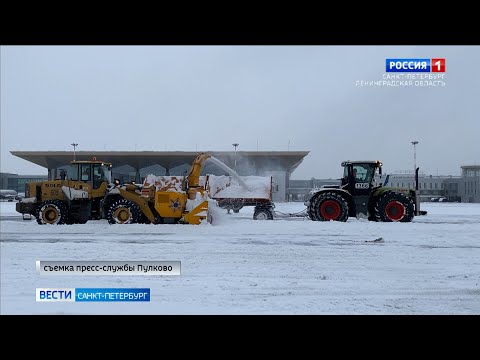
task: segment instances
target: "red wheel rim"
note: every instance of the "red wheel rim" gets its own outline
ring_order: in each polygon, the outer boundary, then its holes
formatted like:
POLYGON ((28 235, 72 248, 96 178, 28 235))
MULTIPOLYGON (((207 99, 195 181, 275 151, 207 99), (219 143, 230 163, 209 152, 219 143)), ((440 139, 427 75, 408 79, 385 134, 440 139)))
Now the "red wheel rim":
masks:
POLYGON ((339 203, 333 200, 325 200, 321 205, 320 209, 320 213, 323 218, 327 220, 334 220, 338 218, 340 216, 341 212, 341 208, 339 203))
POLYGON ((405 206, 401 203, 397 201, 392 201, 387 204, 387 205, 385 209, 385 213, 388 219, 392 220, 393 221, 398 221, 402 219, 405 215, 405 206))

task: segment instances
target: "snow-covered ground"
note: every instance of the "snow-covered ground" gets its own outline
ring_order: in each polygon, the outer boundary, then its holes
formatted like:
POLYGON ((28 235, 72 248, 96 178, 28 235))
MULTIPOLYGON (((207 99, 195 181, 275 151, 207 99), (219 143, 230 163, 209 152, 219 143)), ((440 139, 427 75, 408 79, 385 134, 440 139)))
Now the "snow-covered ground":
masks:
MULTIPOLYGON (((428 215, 415 218, 412 223, 376 223, 365 220, 349 219, 347 223, 317 222, 296 218, 286 220, 252 221, 253 208, 243 208, 239 214, 221 212, 214 224, 190 225, 110 225, 105 221, 91 221, 83 225, 41 226, 34 221, 22 221, 20 214, 15 212, 15 203, 2 202, 0 207, 1 255, 1 314, 480 314, 480 204, 428 203, 422 204, 428 215), (181 261, 182 274, 178 276, 122 276, 38 275, 35 266, 37 261, 181 261), (35 288, 50 288, 106 287, 151 288, 151 302, 121 302, 77 302, 59 303, 35 302, 35 288), (384 241, 372 242, 381 237, 384 241)), ((303 210, 303 203, 278 203, 276 210, 291 214, 303 210)))

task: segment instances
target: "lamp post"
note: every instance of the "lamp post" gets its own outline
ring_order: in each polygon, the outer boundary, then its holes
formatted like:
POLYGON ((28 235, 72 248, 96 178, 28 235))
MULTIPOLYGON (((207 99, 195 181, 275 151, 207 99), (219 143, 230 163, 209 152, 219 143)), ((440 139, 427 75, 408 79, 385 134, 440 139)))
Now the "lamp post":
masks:
POLYGON ((73 146, 74 150, 73 149, 74 157, 74 162, 76 159, 76 155, 75 157, 76 152, 75 151, 77 145, 78 147, 78 143, 72 143, 71 145, 73 146))
MULTIPOLYGON (((414 179, 414 183, 417 184, 415 180, 416 180, 416 168, 417 170, 416 163, 416 146, 419 142, 415 140, 411 142, 413 144, 414 148, 414 171, 413 175, 414 179)), ((417 187, 418 186, 416 184, 415 187, 417 187)), ((418 190, 417 188, 415 189, 418 190)))
POLYGON ((414 148, 414 175, 416 171, 416 146, 419 142, 415 140, 415 141, 410 142, 413 144, 414 148))
POLYGON ((234 155, 234 169, 236 172, 236 150, 239 145, 239 143, 234 143, 231 145, 233 145, 235 150, 234 155))

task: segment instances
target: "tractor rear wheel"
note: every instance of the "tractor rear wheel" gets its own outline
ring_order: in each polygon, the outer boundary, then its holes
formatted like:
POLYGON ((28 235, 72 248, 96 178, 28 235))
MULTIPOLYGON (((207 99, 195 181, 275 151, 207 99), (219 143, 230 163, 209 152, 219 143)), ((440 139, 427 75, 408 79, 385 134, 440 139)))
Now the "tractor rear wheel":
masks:
POLYGON ((388 222, 411 222, 414 217, 414 206, 413 199, 402 193, 388 191, 380 197, 375 206, 375 216, 377 221, 388 222))
POLYGON ((45 201, 38 207, 36 217, 38 224, 52 224, 57 225, 66 224, 68 217, 68 212, 66 204, 60 200, 53 200, 49 201, 45 201))
POLYGON ((132 201, 122 198, 113 202, 108 209, 107 214, 107 219, 110 224, 126 224, 139 223, 141 219, 142 214, 140 208, 137 204, 132 201))
POLYGON ((310 209, 308 209, 308 213, 312 220, 317 221, 341 221, 345 222, 348 218, 349 210, 347 201, 340 195, 332 192, 326 192, 320 194, 310 202, 310 209))

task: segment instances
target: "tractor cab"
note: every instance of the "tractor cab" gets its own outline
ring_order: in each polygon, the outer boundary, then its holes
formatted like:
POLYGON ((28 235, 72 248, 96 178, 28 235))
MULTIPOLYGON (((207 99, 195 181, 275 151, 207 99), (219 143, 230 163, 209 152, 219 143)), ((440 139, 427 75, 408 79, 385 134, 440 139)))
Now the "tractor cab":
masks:
POLYGON ((371 191, 375 184, 374 180, 378 170, 378 174, 382 175, 382 162, 378 161, 345 161, 340 164, 344 167, 344 173, 341 180, 342 186, 345 190, 349 191, 352 195, 362 193, 368 194, 371 191))

